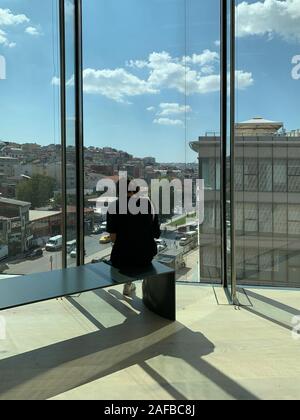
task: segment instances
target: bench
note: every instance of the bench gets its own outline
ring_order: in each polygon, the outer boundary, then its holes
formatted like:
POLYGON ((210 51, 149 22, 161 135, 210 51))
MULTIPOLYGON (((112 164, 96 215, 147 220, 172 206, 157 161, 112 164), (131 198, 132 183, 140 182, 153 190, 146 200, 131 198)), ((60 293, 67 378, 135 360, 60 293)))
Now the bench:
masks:
POLYGON ((137 281, 143 280, 143 302, 148 309, 160 316, 172 321, 176 321, 176 287, 175 272, 161 263, 155 262, 144 271, 133 270, 130 272, 123 273, 104 262, 95 264, 90 264, 78 267, 74 267, 45 273, 28 275, 0 280, 0 311, 54 299, 61 298, 80 293, 88 292, 137 281))

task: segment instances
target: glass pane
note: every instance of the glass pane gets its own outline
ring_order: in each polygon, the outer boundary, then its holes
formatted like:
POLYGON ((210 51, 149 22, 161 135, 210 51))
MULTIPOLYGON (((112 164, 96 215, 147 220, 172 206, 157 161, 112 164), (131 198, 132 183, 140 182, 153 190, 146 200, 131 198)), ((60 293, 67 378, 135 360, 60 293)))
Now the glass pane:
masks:
POLYGON ((61 167, 60 162, 61 156, 59 113, 59 92, 58 88, 59 64, 58 2, 53 0, 40 1, 36 0, 27 1, 23 0, 9 1, 1 0, 0 39, 0 107, 1 111, 0 136, 0 274, 27 274, 52 270, 61 267, 61 167))
POLYGON ((86 262, 110 257, 111 249, 110 239, 106 235, 106 209, 102 206, 97 186, 98 180, 109 179, 116 180, 120 171, 126 171, 130 177, 143 179, 150 186, 152 181, 179 181, 182 186, 185 179, 197 180, 199 174, 204 177, 206 184, 206 218, 199 231, 199 222, 196 211, 187 211, 175 205, 172 196, 170 210, 166 212, 158 205, 162 234, 159 242, 157 260, 176 268, 179 281, 199 282, 199 271, 204 281, 220 281, 220 208, 219 118, 219 37, 219 1, 201 2, 194 0, 177 0, 170 2, 142 0, 87 0, 83 2, 84 26, 85 178, 86 209, 90 213, 86 233, 86 262), (204 149, 199 162, 199 136, 204 149), (199 258, 199 232, 201 253, 199 258))
MULTIPOLYGON (((186 102, 189 112, 186 119, 186 140, 198 139, 197 143, 192 141, 191 147, 198 155, 199 178, 204 180, 205 185, 204 204, 204 220, 200 227, 200 235, 199 240, 200 248, 193 251, 186 257, 187 267, 193 272, 193 276, 188 273, 180 279, 187 281, 196 281, 221 283, 221 233, 220 210, 221 206, 220 199, 221 176, 220 169, 220 30, 220 2, 216 0, 208 2, 200 2, 196 0, 191 0, 187 2, 187 20, 186 24, 187 42, 186 56, 188 60, 187 71, 197 70, 199 74, 199 87, 195 88, 194 83, 187 81, 186 102), (197 268, 199 273, 196 277, 196 264, 200 264, 197 268), (195 65, 190 64, 189 60, 193 60, 195 65)), ((195 154, 187 153, 188 163, 193 159, 196 168, 197 161, 195 154)), ((187 80, 192 75, 187 72, 187 80)))
MULTIPOLYGON (((298 109, 298 85, 292 63, 295 51, 299 45, 299 31, 294 25, 295 14, 300 12, 299 3, 290 1, 272 2, 266 1, 236 2, 237 37, 236 41, 237 57, 236 70, 238 75, 236 119, 236 128, 237 134, 235 142, 236 153, 243 162, 244 187, 236 197, 236 205, 240 210, 240 218, 244 217, 244 229, 237 229, 237 246, 240 254, 238 276, 238 284, 283 286, 288 287, 300 287, 300 204, 299 200, 300 184, 300 131, 300 121, 298 109), (278 9, 279 2, 282 13, 278 9)), ((236 177, 241 177, 241 169, 236 170, 236 177)), ((242 226, 241 219, 238 225, 242 226)))

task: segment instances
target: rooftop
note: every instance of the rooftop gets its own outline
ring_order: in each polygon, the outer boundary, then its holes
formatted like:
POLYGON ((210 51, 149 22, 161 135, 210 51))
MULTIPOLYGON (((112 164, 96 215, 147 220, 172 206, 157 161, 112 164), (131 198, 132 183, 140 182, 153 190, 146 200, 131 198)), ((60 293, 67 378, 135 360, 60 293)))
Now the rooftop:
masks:
POLYGON ((52 217, 57 216, 62 214, 62 212, 60 211, 46 211, 34 210, 30 210, 29 213, 29 218, 31 222, 34 221, 52 217))
POLYGON ((284 124, 281 122, 277 122, 268 120, 261 117, 256 117, 247 121, 236 124, 236 131, 237 135, 241 136, 256 135, 271 135, 277 133, 281 129, 283 129, 284 124))
POLYGON ((0 156, 0 160, 11 160, 18 161, 18 159, 16 158, 5 156, 0 156))
POLYGON ((281 122, 277 122, 265 119, 261 117, 255 117, 251 119, 237 124, 238 126, 241 125, 258 125, 256 126, 265 125, 274 126, 278 126, 282 127, 283 125, 283 123, 281 122))
POLYGON ((31 203, 26 202, 13 199, 9 199, 1 197, 0 198, 0 204, 5 204, 12 205, 16 206, 23 207, 31 206, 31 203))

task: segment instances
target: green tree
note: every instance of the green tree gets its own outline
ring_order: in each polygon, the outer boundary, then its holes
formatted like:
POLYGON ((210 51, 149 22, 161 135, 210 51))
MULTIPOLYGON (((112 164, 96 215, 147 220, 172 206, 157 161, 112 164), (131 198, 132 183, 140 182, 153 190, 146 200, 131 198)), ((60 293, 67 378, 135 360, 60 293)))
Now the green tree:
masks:
POLYGON ((25 180, 20 183, 17 187, 16 193, 17 199, 26 202, 30 202, 33 209, 48 205, 49 201, 53 196, 54 191, 55 187, 55 179, 47 176, 41 175, 33 175, 31 179, 25 180))

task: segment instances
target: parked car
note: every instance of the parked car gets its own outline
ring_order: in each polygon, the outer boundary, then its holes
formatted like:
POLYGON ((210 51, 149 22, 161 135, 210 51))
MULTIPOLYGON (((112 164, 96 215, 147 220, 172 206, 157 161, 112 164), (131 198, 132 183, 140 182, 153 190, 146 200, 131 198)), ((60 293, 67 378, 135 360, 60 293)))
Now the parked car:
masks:
MULTIPOLYGON (((76 257, 77 259, 77 249, 76 248, 70 253, 70 257, 75 259, 76 257)), ((84 251, 84 257, 86 255, 86 251, 84 251)))
POLYGON ((107 222, 103 222, 100 227, 104 232, 106 231, 107 227, 107 222))
POLYGON ((163 251, 167 248, 167 244, 164 240, 160 239, 156 239, 158 240, 155 240, 157 245, 157 248, 159 253, 163 251))
POLYGON ((111 242, 111 236, 109 234, 105 234, 107 235, 104 235, 100 238, 99 243, 102 244, 107 244, 111 242))
POLYGON ((43 257, 43 249, 39 248, 29 251, 26 255, 26 258, 30 259, 34 259, 43 257))
POLYGON ((180 241, 181 239, 185 237, 185 233, 177 232, 176 231, 176 235, 175 239, 176 241, 180 241))
POLYGON ((101 234, 106 232, 106 226, 105 228, 102 226, 98 226, 94 228, 93 233, 94 234, 96 235, 101 234))
POLYGON ((94 225, 94 227, 92 233, 94 234, 98 234, 100 229, 100 226, 98 225, 94 225))

